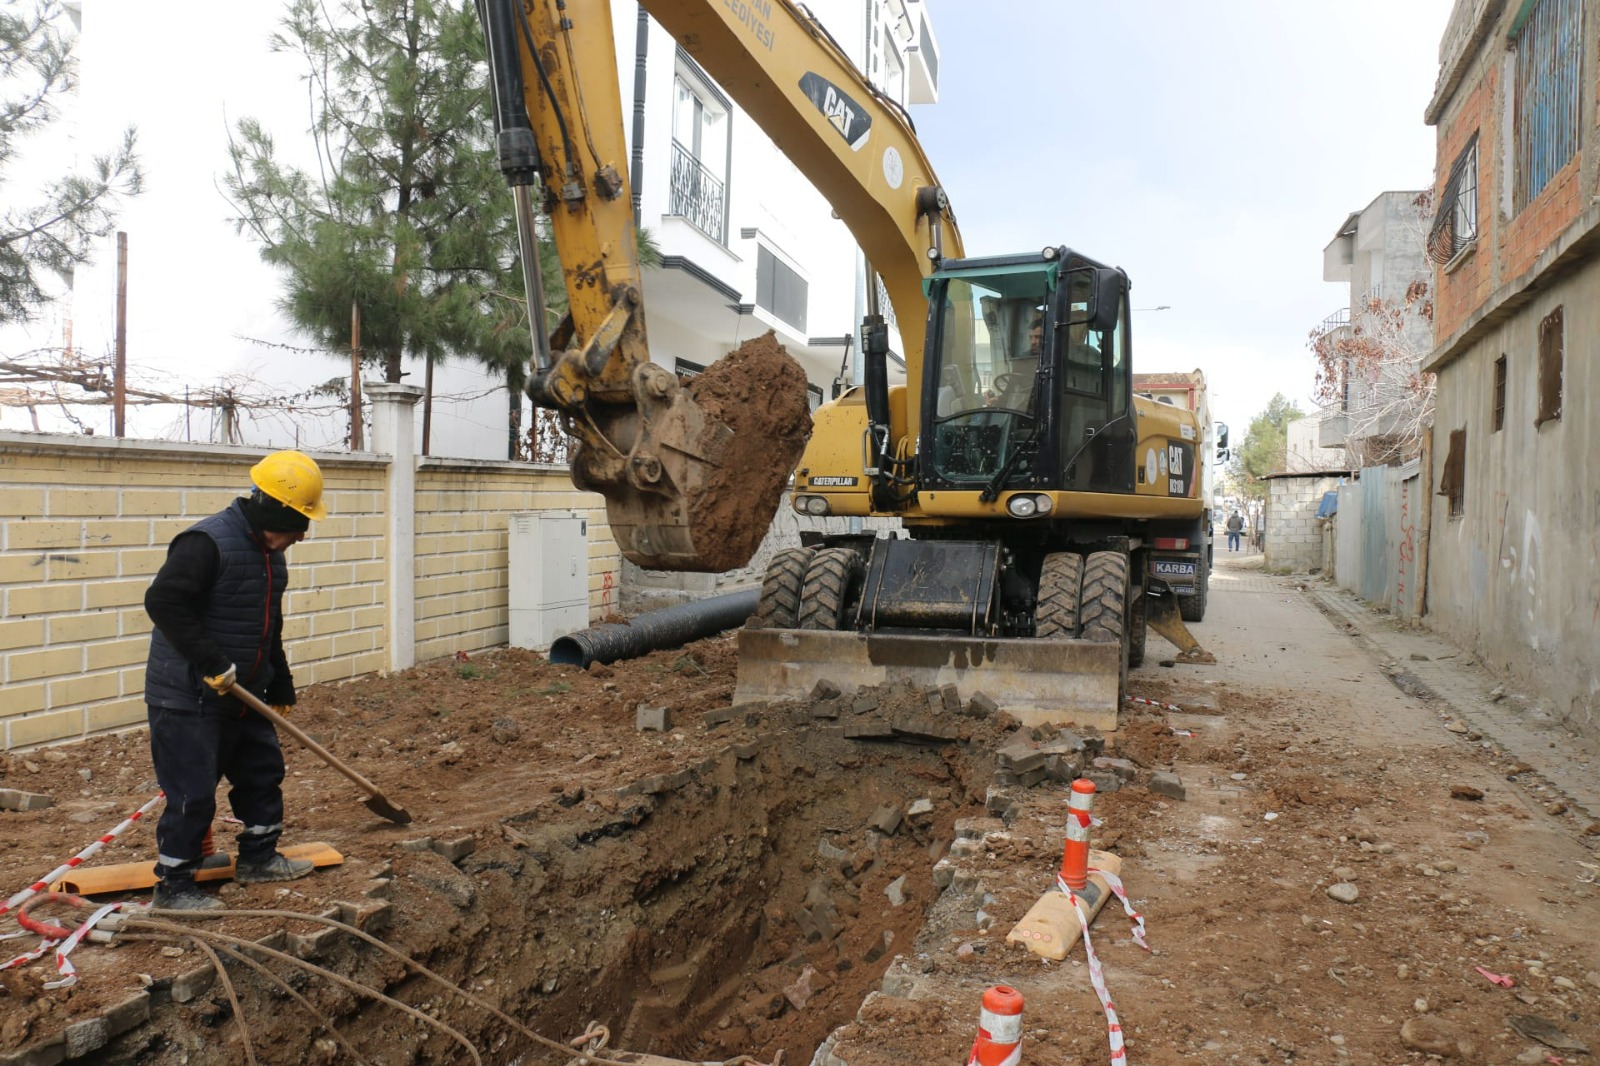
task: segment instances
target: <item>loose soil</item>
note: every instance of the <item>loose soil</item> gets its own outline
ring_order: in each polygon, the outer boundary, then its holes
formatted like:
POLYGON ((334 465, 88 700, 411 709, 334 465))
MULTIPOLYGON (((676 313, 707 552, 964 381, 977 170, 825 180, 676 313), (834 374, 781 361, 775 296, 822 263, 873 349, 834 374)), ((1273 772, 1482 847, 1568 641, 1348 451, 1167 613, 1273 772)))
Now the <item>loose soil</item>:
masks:
POLYGON ((700 443, 704 454, 721 457, 700 495, 691 502, 690 524, 694 545, 706 572, 721 572, 745 566, 759 547, 812 430, 806 374, 777 340, 773 330, 742 344, 689 382, 686 391, 707 416, 708 438, 700 443))
MULTIPOLYGON (((223 887, 229 905, 317 913, 336 902, 393 905, 384 939, 548 1036, 566 1041, 595 1019, 610 1028, 610 1047, 705 1062, 743 1055, 826 1066, 958 1060, 970 1049, 983 987, 1006 982, 1025 993, 1025 1061, 1107 1062, 1106 1029, 1079 949, 1058 965, 1005 942, 1004 934, 1051 885, 1061 857, 1064 798, 1075 760, 1038 776, 996 761, 1009 745, 1071 744, 1066 734, 931 709, 924 692, 891 688, 869 709, 849 697, 732 709, 733 641, 723 638, 587 672, 509 650, 303 693, 295 719, 418 817, 406 828, 374 820, 351 785, 303 752, 289 751, 287 843, 326 839, 347 861, 293 884, 223 887), (670 708, 667 733, 637 731, 637 705, 670 708)), ((1592 1049, 1600 1039, 1599 867, 1581 823, 1527 789, 1532 754, 1448 731, 1435 710, 1404 694, 1286 583, 1222 566, 1200 637, 1221 665, 1135 671, 1134 691, 1185 710, 1132 707, 1105 746, 1131 780, 1096 796, 1094 843, 1124 857, 1123 876, 1149 926, 1150 954, 1137 947, 1115 902, 1098 917, 1093 933, 1135 1062, 1297 1063, 1540 1062, 1573 1056, 1520 1034, 1510 1020, 1531 1015, 1592 1049), (1175 769, 1187 789, 1183 801, 1153 794, 1142 783, 1155 769, 1175 769), (1355 903, 1330 898, 1332 884, 1355 885, 1355 903)), ((96 1063, 243 1062, 237 1022, 220 986, 178 1003, 170 979, 207 964, 192 946, 173 958, 154 943, 80 947, 78 987, 44 992, 47 962, 12 971, 0 985, 0 1055, 47 1039, 153 982, 151 1019, 95 1052, 96 1063)), ((0 816, 0 882, 13 892, 65 859, 155 792, 142 732, 9 759, 2 785, 55 795, 56 808, 0 816)), ((565 1062, 347 939, 316 954, 316 962, 427 1010, 469 1035, 488 1062, 565 1062)), ((469 1062, 450 1040, 310 974, 293 981, 372 1063, 469 1062)), ((242 1015, 262 1062, 334 1062, 338 1051, 292 1001, 235 968, 242 1015)), ((219 927, 253 937, 311 930, 290 920, 226 918, 219 927)), ((152 832, 139 827, 95 863, 152 859, 152 832)))

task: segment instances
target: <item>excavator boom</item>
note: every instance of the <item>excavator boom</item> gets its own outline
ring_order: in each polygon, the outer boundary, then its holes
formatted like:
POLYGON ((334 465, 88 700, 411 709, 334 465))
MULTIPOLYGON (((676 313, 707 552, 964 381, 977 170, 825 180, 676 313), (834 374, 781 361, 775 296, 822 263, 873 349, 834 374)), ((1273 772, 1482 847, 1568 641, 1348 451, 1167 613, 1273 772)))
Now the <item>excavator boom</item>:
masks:
MULTIPOLYGON (((758 545, 808 436, 806 380, 798 368, 763 383, 760 401, 709 408, 649 355, 609 0, 478 0, 489 46, 501 164, 514 192, 534 347, 529 393, 536 404, 561 412, 574 441, 573 482, 606 497, 611 533, 629 560, 653 569, 721 571, 743 565, 758 545), (537 244, 546 233, 559 251, 569 311, 553 329, 545 319, 537 244), (754 448, 783 462, 745 463, 754 448)), ((762 127, 829 199, 873 261, 880 262, 912 344, 920 350, 922 248, 959 243, 947 207, 903 113, 876 93, 813 17, 785 0, 733 5, 694 0, 651 0, 645 6, 762 127)))

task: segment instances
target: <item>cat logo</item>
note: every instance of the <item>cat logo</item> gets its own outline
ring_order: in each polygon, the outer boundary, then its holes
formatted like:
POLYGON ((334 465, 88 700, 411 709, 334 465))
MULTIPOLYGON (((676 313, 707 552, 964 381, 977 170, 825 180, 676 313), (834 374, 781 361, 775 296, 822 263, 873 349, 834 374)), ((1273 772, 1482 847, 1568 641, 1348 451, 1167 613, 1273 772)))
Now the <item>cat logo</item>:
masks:
POLYGON ((866 143, 870 132, 871 120, 857 101, 831 82, 809 71, 800 80, 800 89, 854 150, 859 151, 866 143))

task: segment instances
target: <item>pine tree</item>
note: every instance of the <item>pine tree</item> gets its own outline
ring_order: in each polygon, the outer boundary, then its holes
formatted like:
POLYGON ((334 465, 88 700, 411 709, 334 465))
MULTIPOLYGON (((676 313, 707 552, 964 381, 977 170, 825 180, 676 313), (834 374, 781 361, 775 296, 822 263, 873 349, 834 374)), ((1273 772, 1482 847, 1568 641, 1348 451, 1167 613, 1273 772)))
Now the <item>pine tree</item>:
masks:
POLYGON ((7 202, 0 220, 0 322, 28 323, 51 298, 43 278, 48 271, 69 279, 77 266, 90 261, 93 241, 109 234, 115 223, 115 212, 123 200, 141 192, 142 173, 135 150, 137 133, 131 126, 124 132, 121 144, 107 154, 94 156, 86 173, 66 175, 47 182, 34 198, 5 189, 4 171, 16 161, 19 145, 29 135, 41 132, 58 117, 57 99, 76 88, 76 68, 70 41, 61 24, 66 12, 53 0, 36 0, 28 11, 16 2, 0 7, 0 200, 7 202))
POLYGON ((1287 452, 1287 424, 1305 415, 1298 407, 1279 393, 1273 396, 1266 407, 1253 418, 1243 442, 1238 448, 1230 471, 1245 496, 1260 497, 1265 496, 1265 485, 1258 479, 1284 470, 1287 452))
POLYGON ((349 350, 352 304, 360 307, 362 350, 376 355, 389 382, 400 381, 403 355, 436 360, 457 353, 506 370, 513 389, 531 350, 521 295, 510 201, 493 149, 483 35, 471 4, 431 0, 292 0, 271 46, 275 51, 300 52, 307 61, 317 165, 315 173, 282 160, 272 135, 255 119, 240 120, 230 140, 231 172, 225 178, 239 229, 261 242, 263 259, 282 270, 286 282, 280 306, 294 323, 328 349, 349 350))

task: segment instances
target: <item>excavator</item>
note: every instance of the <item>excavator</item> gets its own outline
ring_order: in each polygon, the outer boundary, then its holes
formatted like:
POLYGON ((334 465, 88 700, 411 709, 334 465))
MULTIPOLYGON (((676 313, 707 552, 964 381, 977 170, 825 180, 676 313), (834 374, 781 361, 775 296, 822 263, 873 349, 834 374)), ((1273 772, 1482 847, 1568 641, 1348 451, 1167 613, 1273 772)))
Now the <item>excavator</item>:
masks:
MULTIPOLYGON (((754 121, 824 196, 853 235, 897 314, 906 382, 890 385, 890 329, 871 283, 861 334, 862 381, 816 411, 810 440, 792 442, 792 506, 801 516, 899 519, 893 534, 806 535, 801 547, 776 552, 764 577, 758 612, 740 633, 736 701, 802 696, 823 678, 843 689, 900 680, 985 696, 1026 723, 1063 720, 1114 729, 1128 668, 1143 661, 1147 629, 1156 628, 1191 662, 1209 659, 1182 622, 1203 613, 1208 575, 1200 475, 1205 437, 1191 412, 1134 394, 1128 274, 1061 244, 1019 254, 967 258, 953 211, 903 109, 876 89, 806 7, 788 0, 644 0, 643 7, 754 121)), ((788 470, 773 483, 738 483, 739 456, 774 447, 772 440, 742 437, 649 357, 609 0, 477 0, 488 44, 501 168, 513 189, 535 358, 528 391, 536 404, 559 412, 574 440, 573 482, 605 497, 612 531, 625 557, 644 567, 674 570, 728 569, 728 552, 706 538, 702 515, 737 497, 778 501, 788 470), (541 210, 560 257, 570 311, 548 335, 536 247, 541 210)), ((743 514, 757 536, 770 525, 771 511, 743 514)))

